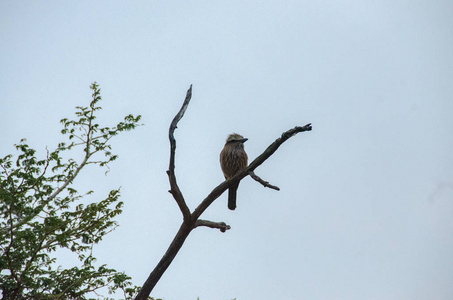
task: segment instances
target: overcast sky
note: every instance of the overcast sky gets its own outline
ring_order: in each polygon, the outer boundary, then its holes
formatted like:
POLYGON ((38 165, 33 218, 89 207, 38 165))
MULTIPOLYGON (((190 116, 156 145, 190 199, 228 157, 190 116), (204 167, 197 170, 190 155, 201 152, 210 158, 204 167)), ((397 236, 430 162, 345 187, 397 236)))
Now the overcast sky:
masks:
MULTIPOLYGON (((195 229, 151 295, 168 300, 204 300, 343 299, 453 299, 453 98, 453 3, 449 1, 243 1, 0 1, 0 156, 14 152, 13 144, 24 138, 43 155, 61 140, 59 119, 73 116, 76 107, 90 104, 90 83, 99 82, 103 99, 99 120, 107 126, 114 125, 129 113, 142 115, 144 126, 118 137, 112 144, 119 157, 106 177, 99 168, 85 169, 75 183, 80 192, 96 190, 90 201, 103 199, 110 190, 121 186, 124 213, 118 218, 120 227, 104 239, 93 251, 99 263, 127 272, 141 286, 168 247, 183 218, 170 194, 167 174, 169 153, 168 126, 180 107, 189 86, 193 84, 193 99, 175 134, 177 141, 176 171, 178 182, 191 210, 223 179, 218 157, 228 134, 236 131, 250 140, 244 145, 251 161, 285 130, 311 122, 314 131, 299 134, 288 141, 255 173, 281 188, 279 192, 264 188, 248 177, 241 182, 238 192, 238 208, 229 212, 225 193, 205 213, 202 218, 229 223, 233 229, 223 234, 210 228, 195 229)), ((63 252, 59 263, 70 266, 73 260, 63 252)))

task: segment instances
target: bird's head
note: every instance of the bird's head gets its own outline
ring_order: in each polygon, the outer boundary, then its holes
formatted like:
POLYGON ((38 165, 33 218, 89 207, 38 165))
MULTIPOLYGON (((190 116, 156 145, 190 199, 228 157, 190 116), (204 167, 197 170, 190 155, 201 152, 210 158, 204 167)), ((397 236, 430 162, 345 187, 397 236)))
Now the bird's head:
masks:
POLYGON ((226 144, 241 145, 249 139, 243 137, 242 135, 235 133, 229 135, 226 141, 226 144))

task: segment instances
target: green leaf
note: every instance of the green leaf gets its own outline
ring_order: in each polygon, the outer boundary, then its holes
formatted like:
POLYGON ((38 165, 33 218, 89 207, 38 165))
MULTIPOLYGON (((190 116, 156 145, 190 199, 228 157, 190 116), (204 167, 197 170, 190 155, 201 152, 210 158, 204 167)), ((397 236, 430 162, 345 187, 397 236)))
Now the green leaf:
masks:
MULTIPOLYGON (((106 166, 118 157, 111 150, 110 139, 125 128, 135 128, 140 118, 129 115, 114 128, 98 125, 96 112, 102 108, 98 105, 102 99, 98 83, 92 83, 93 98, 88 107, 76 106, 75 120, 64 118, 60 120, 62 135, 70 134, 65 138, 73 141, 68 145, 64 142, 60 142, 54 151, 48 151, 46 157, 38 158, 35 150, 29 147, 24 138, 15 147, 18 152, 15 159, 11 154, 0 159, 0 250, 2 254, 0 258, 0 288, 3 298, 8 298, 7 292, 17 289, 23 291, 20 297, 30 299, 85 299, 86 292, 99 289, 110 281, 109 293, 132 285, 128 276, 104 265, 96 269, 94 266, 96 259, 91 255, 94 245, 102 240, 105 235, 113 231, 118 225, 114 218, 122 212, 123 202, 119 202, 120 190, 112 190, 104 200, 97 200, 87 205, 80 202, 85 196, 94 194, 91 190, 81 196, 74 187, 75 177, 88 174, 79 171, 91 164, 106 166), (52 252, 62 248, 69 250, 80 259, 81 264, 68 268, 59 267, 52 252), (81 137, 82 141, 73 137, 81 137)), ((129 289, 127 294, 130 298, 139 290, 135 287, 129 289)))

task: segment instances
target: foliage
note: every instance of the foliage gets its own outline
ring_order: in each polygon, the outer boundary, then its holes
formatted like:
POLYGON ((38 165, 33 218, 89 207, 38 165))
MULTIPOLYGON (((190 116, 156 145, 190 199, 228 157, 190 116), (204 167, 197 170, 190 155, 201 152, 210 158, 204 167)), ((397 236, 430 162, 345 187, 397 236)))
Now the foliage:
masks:
POLYGON ((96 123, 96 112, 101 109, 99 105, 101 98, 99 86, 94 82, 90 87, 93 92, 91 104, 87 107, 76 107, 76 120, 62 119, 62 134, 68 137, 68 143, 61 143, 52 151, 47 150, 47 156, 41 160, 36 157, 36 151, 30 148, 25 139, 15 146, 18 152, 17 158, 8 155, 0 159, 0 289, 4 299, 86 299, 91 291, 100 297, 98 293, 101 288, 107 288, 110 294, 122 290, 125 298, 131 298, 137 291, 138 287, 133 287, 128 276, 104 265, 96 267, 92 251, 94 244, 100 242, 105 235, 115 229, 118 225, 114 217, 121 213, 123 204, 119 199, 120 189, 112 190, 104 200, 86 205, 79 203, 84 195, 79 194, 73 185, 75 179, 83 168, 91 164, 109 168, 108 164, 118 158, 111 151, 110 139, 122 132, 131 130, 137 127, 141 116, 128 115, 114 127, 102 127, 96 123), (58 265, 54 256, 56 249, 69 249, 80 261, 80 265, 65 269, 58 265), (80 162, 68 157, 75 155, 73 151, 78 149, 83 150, 80 162))

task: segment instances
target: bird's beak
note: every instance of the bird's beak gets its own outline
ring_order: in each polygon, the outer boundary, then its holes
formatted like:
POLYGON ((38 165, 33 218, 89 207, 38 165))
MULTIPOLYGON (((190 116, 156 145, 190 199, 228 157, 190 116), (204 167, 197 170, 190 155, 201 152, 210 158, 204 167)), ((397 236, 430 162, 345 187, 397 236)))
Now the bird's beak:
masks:
POLYGON ((243 143, 247 141, 248 139, 249 138, 244 138, 238 141, 242 143, 243 143))

